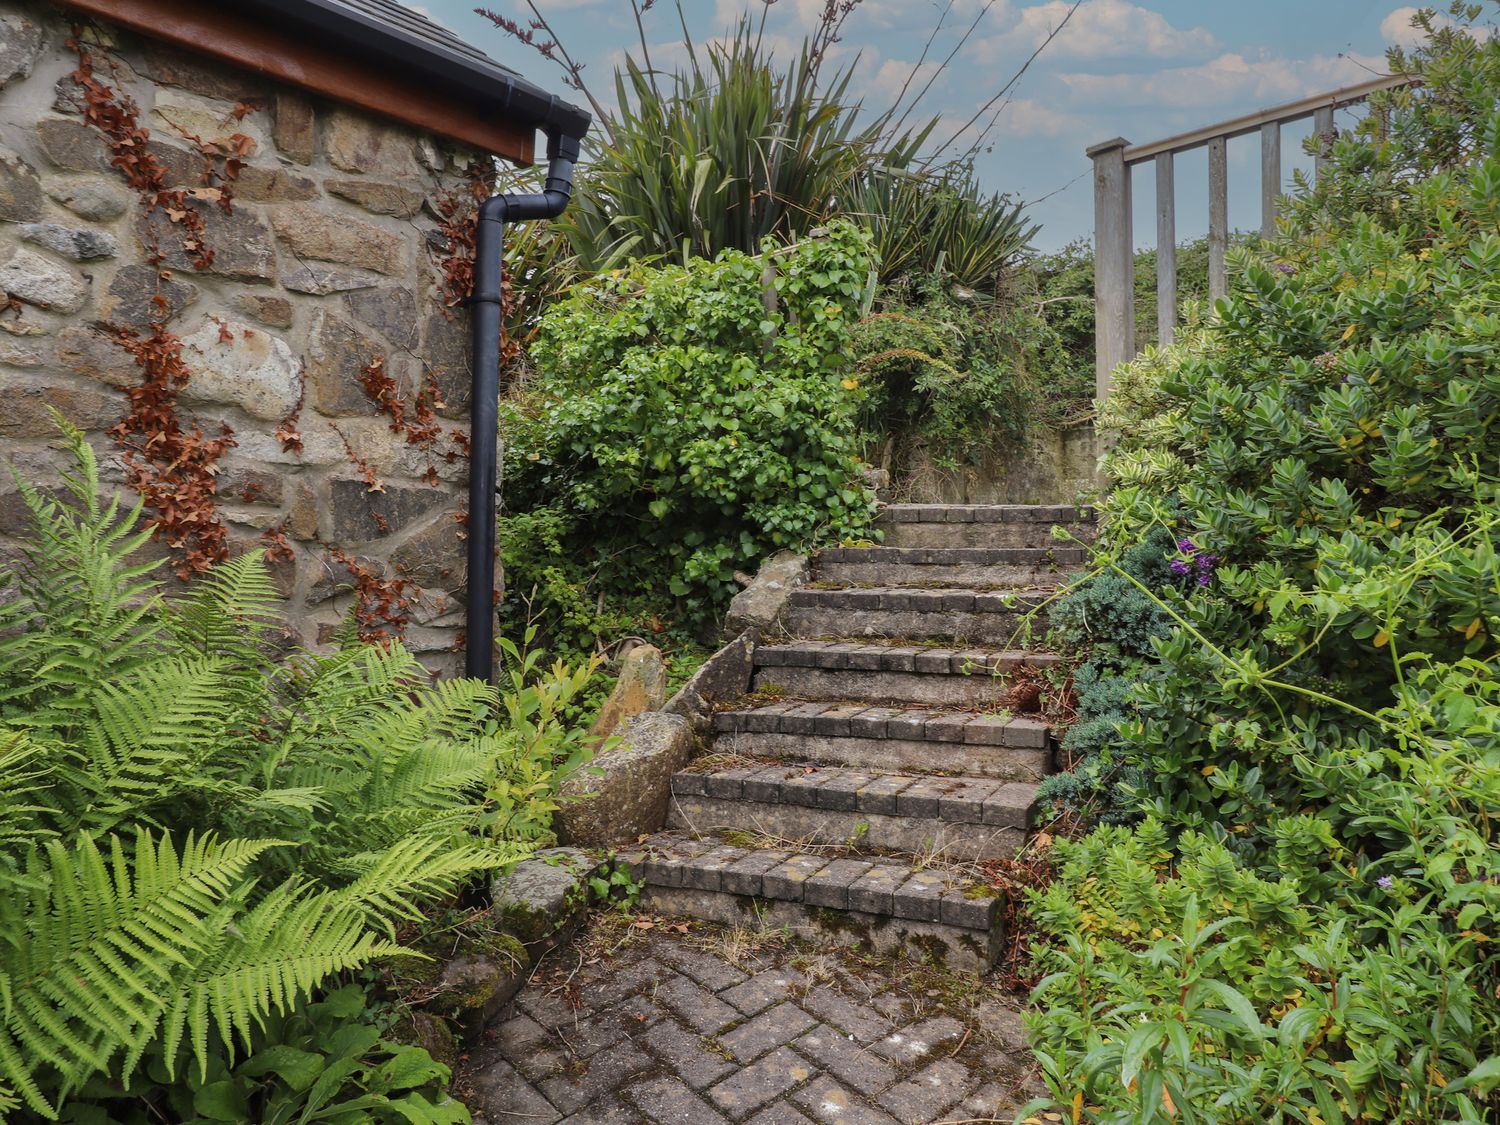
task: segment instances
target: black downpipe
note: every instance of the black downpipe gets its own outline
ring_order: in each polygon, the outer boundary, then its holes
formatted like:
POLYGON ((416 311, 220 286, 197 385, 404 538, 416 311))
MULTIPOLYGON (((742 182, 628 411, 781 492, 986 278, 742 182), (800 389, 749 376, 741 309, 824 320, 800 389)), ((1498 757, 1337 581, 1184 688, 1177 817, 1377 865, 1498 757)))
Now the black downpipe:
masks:
POLYGON ((556 130, 549 133, 547 152, 549 164, 545 187, 541 193, 495 195, 480 206, 475 246, 474 289, 470 298, 472 366, 466 633, 466 676, 492 682, 493 675, 498 411, 504 225, 511 222, 555 217, 565 209, 571 195, 573 174, 582 138, 556 130))

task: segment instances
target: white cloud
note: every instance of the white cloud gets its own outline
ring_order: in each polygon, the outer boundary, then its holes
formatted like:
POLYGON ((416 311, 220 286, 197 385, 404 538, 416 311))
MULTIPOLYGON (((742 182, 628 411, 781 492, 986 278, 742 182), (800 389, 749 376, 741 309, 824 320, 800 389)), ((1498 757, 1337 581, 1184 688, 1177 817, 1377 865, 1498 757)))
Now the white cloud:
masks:
POLYGON ((1410 24, 1419 9, 1411 5, 1392 10, 1380 23, 1380 32, 1387 42, 1400 47, 1412 47, 1422 42, 1425 38, 1424 33, 1410 24))
MULTIPOLYGON (((1173 58, 1213 50, 1218 44, 1213 34, 1203 27, 1177 29, 1162 14, 1124 0, 1086 0, 1046 50, 1051 57, 1089 59, 1125 57, 1173 58)), ((983 64, 1017 59, 1038 48, 1063 21, 1072 5, 1068 0, 1049 0, 1020 10, 1013 26, 1003 33, 985 38, 975 44, 975 58, 983 64)))
MULTIPOLYGON (((1412 26, 1412 20, 1419 10, 1416 6, 1404 6, 1391 11, 1380 23, 1380 33, 1392 45, 1408 49, 1426 43, 1426 33, 1419 28, 1412 26)), ((1474 26, 1466 29, 1468 34, 1482 42, 1497 33, 1494 26, 1474 26)), ((1454 27, 1454 20, 1438 12, 1432 20, 1434 28, 1454 27)))
POLYGON ((1138 74, 1059 73, 1058 78, 1082 101, 1104 105, 1155 106, 1168 109, 1238 104, 1247 110, 1359 81, 1384 70, 1384 60, 1350 54, 1293 59, 1279 57, 1249 58, 1239 53, 1224 53, 1206 63, 1138 74))

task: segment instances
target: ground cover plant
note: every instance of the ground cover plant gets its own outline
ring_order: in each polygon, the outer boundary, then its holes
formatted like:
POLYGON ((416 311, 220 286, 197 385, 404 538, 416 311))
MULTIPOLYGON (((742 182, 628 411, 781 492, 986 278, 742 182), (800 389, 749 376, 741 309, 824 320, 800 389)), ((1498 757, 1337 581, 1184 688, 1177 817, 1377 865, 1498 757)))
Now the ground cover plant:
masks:
POLYGON ((1495 831, 1500 795, 1500 372, 1494 349, 1500 288, 1500 44, 1462 30, 1483 9, 1457 5, 1449 30, 1428 21, 1428 45, 1392 64, 1423 76, 1424 88, 1391 96, 1366 132, 1338 141, 1331 174, 1297 194, 1279 242, 1240 259, 1230 297, 1175 345, 1126 367, 1103 419, 1116 441, 1100 570, 1165 621, 1100 748, 1135 770, 1133 824, 1111 825, 1057 847, 1058 881, 1031 896, 1042 972, 1029 1025, 1057 1109, 1080 1121, 1475 1122, 1495 1120, 1500 1069, 1500 960, 1494 954, 1500 898, 1495 831), (1153 583, 1126 562, 1154 534, 1167 576, 1153 583))
POLYGON ((448 900, 474 876, 518 860, 547 837, 551 795, 562 772, 581 766, 584 748, 557 727, 558 708, 582 682, 578 675, 535 675, 502 698, 479 681, 436 682, 401 645, 348 643, 329 656, 285 649, 274 586, 258 553, 223 564, 169 602, 152 561, 138 562, 152 533, 135 510, 102 500, 94 454, 78 431, 62 428, 74 465, 58 498, 19 483, 34 526, 17 565, 0 573, 0 1104, 18 1120, 129 1121, 270 1120, 468 1121, 467 1112, 444 1092, 448 1072, 424 1051, 383 1039, 383 1023, 351 974, 415 954, 397 936, 421 930, 424 907, 448 900))

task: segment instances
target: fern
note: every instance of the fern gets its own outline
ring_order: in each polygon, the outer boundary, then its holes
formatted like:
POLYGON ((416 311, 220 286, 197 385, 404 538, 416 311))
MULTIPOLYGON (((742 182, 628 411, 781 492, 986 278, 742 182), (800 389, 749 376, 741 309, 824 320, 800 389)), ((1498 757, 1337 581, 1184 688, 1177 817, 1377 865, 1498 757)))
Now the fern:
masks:
POLYGON ((69 1098, 102 1079, 127 1086, 149 1058, 155 1075, 195 1067, 200 1079, 251 1044, 271 1020, 303 1006, 330 978, 385 957, 411 955, 394 941, 397 925, 420 920, 422 905, 451 896, 476 875, 517 859, 542 838, 555 782, 551 749, 570 762, 548 693, 508 702, 531 734, 495 733, 499 700, 491 688, 467 680, 434 684, 420 663, 402 647, 346 646, 330 655, 300 654, 275 662, 276 594, 259 552, 225 564, 169 607, 148 565, 133 561, 148 538, 139 512, 102 499, 94 456, 76 429, 62 428, 74 460, 64 503, 21 484, 33 531, 14 573, 0 573, 0 1115, 17 1099, 33 1113, 55 1118, 69 1098), (531 825, 526 843, 496 843, 497 796, 524 790, 525 804, 505 798, 505 816, 531 825), (512 787, 519 743, 536 744, 535 775, 512 787))

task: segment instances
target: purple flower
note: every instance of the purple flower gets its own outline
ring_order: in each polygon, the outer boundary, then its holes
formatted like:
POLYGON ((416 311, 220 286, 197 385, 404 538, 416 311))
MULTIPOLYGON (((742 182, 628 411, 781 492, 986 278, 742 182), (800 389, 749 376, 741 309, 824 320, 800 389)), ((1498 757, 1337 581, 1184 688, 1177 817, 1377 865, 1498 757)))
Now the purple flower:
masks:
POLYGON ((1393 878, 1388 875, 1377 878, 1377 885, 1385 890, 1389 890, 1393 885, 1393 878))
POLYGON ((1196 561, 1199 571, 1204 573, 1208 573, 1213 571, 1221 561, 1220 557, 1216 555, 1204 553, 1197 556, 1196 561))
POLYGON ((1181 539, 1177 545, 1179 550, 1185 553, 1192 553, 1197 549, 1195 544, 1189 539, 1181 539))
POLYGON ((1295 266, 1289 263, 1283 262, 1279 262, 1274 265, 1276 269, 1283 274, 1289 275, 1295 273, 1295 266))
POLYGON ((1170 564, 1170 568, 1173 573, 1180 577, 1186 577, 1190 572, 1190 567, 1187 561, 1180 559, 1174 559, 1170 564))
POLYGON ((1197 586, 1207 588, 1213 579, 1210 573, 1204 572, 1206 573, 1200 573, 1197 579, 1197 586))

